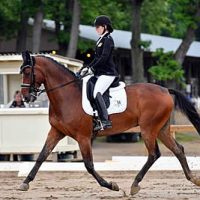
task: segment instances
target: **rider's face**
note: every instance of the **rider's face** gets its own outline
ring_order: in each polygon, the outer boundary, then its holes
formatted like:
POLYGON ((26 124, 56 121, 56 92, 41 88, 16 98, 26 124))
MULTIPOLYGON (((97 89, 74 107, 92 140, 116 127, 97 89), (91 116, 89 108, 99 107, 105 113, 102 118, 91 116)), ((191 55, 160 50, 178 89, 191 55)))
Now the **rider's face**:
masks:
POLYGON ((98 35, 102 35, 104 32, 104 28, 106 27, 102 26, 96 26, 96 33, 97 31, 98 35))

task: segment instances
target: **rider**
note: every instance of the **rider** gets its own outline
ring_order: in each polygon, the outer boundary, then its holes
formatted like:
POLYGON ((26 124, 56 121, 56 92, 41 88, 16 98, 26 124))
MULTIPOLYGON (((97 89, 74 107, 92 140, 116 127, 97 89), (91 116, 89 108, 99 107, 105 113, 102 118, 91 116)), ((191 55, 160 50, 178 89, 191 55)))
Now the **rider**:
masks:
POLYGON ((92 70, 94 74, 97 78, 97 80, 95 84, 93 96, 94 97, 99 117, 101 121, 103 128, 104 129, 108 128, 112 128, 112 124, 110 120, 108 118, 108 114, 105 103, 102 96, 104 93, 118 76, 118 73, 117 68, 113 61, 113 57, 112 54, 114 47, 114 43, 113 39, 110 34, 113 30, 110 18, 108 16, 102 15, 96 18, 94 22, 94 26, 96 27, 96 31, 99 36, 100 34, 100 37, 97 41, 95 49, 95 55, 94 59, 87 67, 87 68, 92 70))

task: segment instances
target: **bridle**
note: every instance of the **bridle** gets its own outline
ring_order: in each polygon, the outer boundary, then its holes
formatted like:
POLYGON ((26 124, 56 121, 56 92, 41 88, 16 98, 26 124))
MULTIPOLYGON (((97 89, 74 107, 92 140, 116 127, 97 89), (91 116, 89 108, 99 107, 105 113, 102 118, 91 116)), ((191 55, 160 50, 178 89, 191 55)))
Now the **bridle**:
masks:
POLYGON ((36 99, 37 97, 37 93, 40 92, 40 89, 36 87, 35 80, 35 73, 33 59, 29 59, 27 64, 25 63, 24 62, 20 68, 20 74, 23 74, 23 72, 26 68, 30 68, 31 69, 30 78, 30 82, 29 84, 25 83, 23 83, 21 84, 21 88, 29 88, 29 93, 31 97, 31 98, 36 99))
POLYGON ((80 79, 84 77, 76 77, 74 80, 70 81, 67 82, 54 87, 47 90, 45 89, 40 89, 36 87, 35 74, 34 61, 33 57, 30 58, 33 58, 29 60, 29 64, 22 64, 22 66, 20 68, 20 74, 23 74, 23 72, 26 68, 30 68, 31 69, 30 78, 30 84, 24 83, 21 84, 21 88, 27 88, 29 89, 29 93, 32 99, 33 98, 35 101, 37 97, 38 96, 45 92, 51 92, 55 90, 71 84, 82 80, 80 79))

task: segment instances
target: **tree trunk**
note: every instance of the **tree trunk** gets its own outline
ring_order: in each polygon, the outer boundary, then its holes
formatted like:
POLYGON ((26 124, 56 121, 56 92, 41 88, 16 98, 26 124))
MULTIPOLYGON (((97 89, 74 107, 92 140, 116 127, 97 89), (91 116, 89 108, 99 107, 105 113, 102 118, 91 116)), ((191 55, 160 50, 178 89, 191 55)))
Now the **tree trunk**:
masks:
POLYGON ((17 35, 16 47, 16 51, 17 53, 21 53, 21 52, 26 50, 26 41, 27 37, 28 23, 28 14, 25 8, 26 8, 25 5, 25 1, 27 0, 22 0, 21 5, 22 3, 21 7, 20 22, 20 24, 19 29, 17 35))
POLYGON ((144 76, 143 57, 143 51, 140 47, 140 43, 141 39, 140 35, 141 33, 141 9, 143 1, 144 0, 134 0, 130 1, 132 2, 132 30, 131 49, 132 67, 132 74, 133 82, 143 82, 145 81, 144 76))
MULTIPOLYGON (((188 27, 187 31, 183 40, 178 49, 176 50, 175 55, 175 60, 177 60, 181 65, 184 61, 184 59, 188 50, 189 50, 190 46, 194 40, 195 38, 195 31, 196 29, 191 26, 189 27, 188 27)), ((200 17, 200 6, 198 6, 197 9, 197 11, 194 17, 200 17)))
POLYGON ((70 39, 68 47, 67 54, 66 56, 69 57, 75 58, 77 49, 78 38, 79 34, 80 15, 80 4, 79 0, 74 0, 73 7, 73 11, 72 22, 70 34, 70 39))
POLYGON ((190 46, 194 40, 195 38, 195 30, 193 28, 189 27, 187 30, 186 34, 182 42, 178 48, 175 53, 175 60, 177 60, 181 65, 183 62, 185 57, 188 50, 189 50, 190 46))
POLYGON ((43 8, 43 4, 41 0, 41 3, 39 7, 37 12, 36 13, 34 18, 33 33, 33 41, 32 39, 33 45, 32 50, 34 53, 38 53, 40 50, 41 35, 42 29, 43 19, 44 13, 43 8))
POLYGON ((26 41, 27 37, 28 21, 28 17, 22 17, 20 23, 20 29, 18 31, 17 36, 16 47, 16 51, 17 53, 21 53, 21 52, 26 50, 26 41))

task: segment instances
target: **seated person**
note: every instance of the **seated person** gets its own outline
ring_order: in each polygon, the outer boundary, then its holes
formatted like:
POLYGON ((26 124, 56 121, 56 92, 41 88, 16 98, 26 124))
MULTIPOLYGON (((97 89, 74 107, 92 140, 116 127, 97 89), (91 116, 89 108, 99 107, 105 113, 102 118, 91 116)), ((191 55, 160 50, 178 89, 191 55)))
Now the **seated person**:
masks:
POLYGON ((14 99, 9 107, 12 108, 24 108, 25 106, 24 101, 23 101, 21 92, 18 90, 17 90, 14 95, 14 99))

